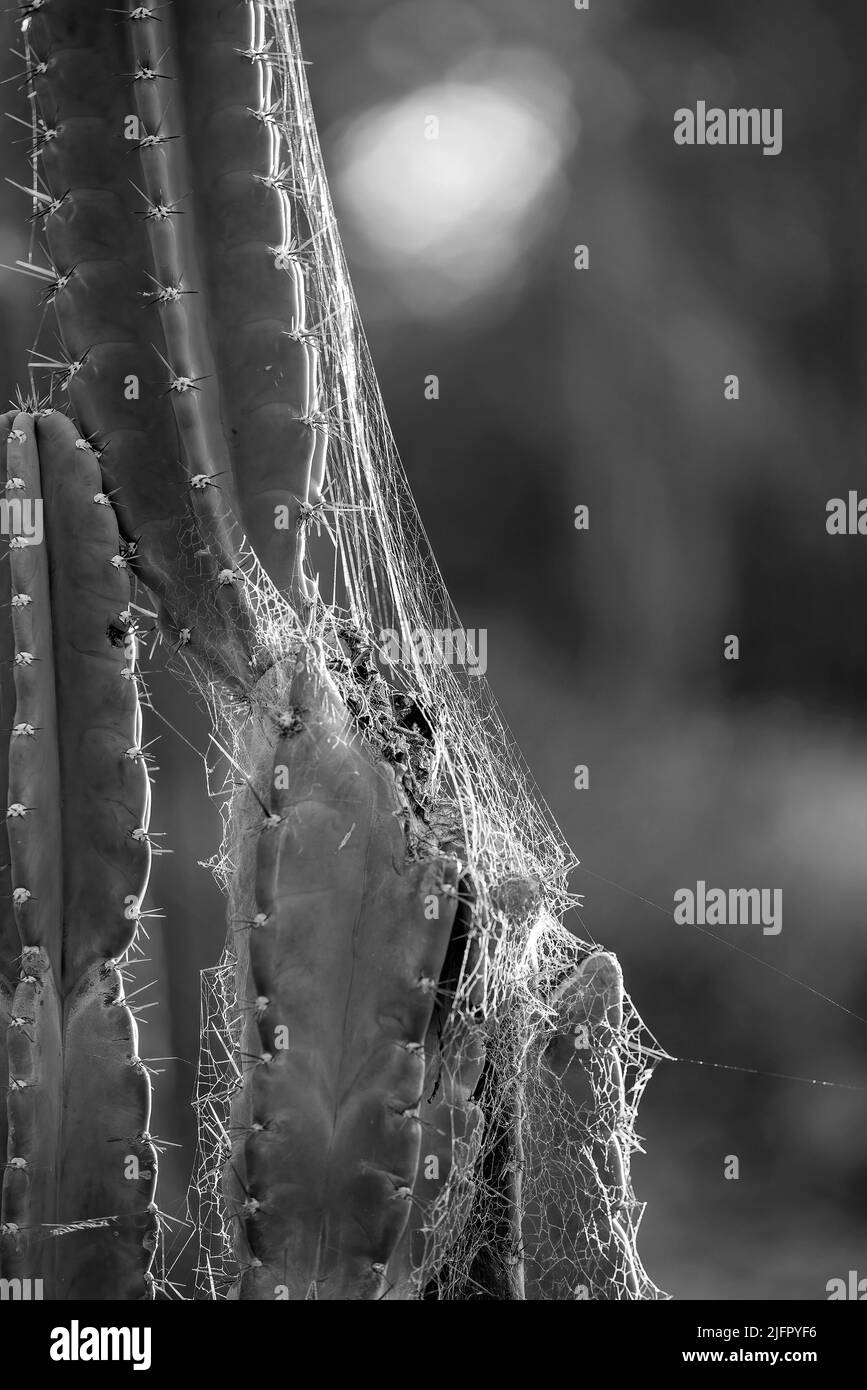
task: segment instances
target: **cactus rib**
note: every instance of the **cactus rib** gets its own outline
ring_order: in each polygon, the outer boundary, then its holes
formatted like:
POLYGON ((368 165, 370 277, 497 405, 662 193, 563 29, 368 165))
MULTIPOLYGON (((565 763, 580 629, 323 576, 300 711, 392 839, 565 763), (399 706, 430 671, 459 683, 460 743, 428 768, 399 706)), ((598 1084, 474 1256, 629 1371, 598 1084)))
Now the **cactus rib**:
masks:
POLYGON ((15 415, 6 446, 7 485, 15 479, 16 496, 43 507, 44 542, 9 546, 11 591, 22 601, 10 608, 16 705, 10 745, 6 823, 21 967, 7 1032, 9 1094, 0 1251, 4 1273, 44 1278, 48 1298, 145 1298, 157 1233, 152 1200, 157 1159, 148 1135, 151 1084, 137 1054, 137 1032, 117 967, 136 937, 136 910, 145 890, 151 858, 147 834, 150 790, 146 769, 126 753, 141 742, 134 654, 114 648, 109 637, 128 624, 128 574, 110 562, 118 552, 118 532, 111 509, 94 502, 102 487, 93 453, 76 448, 78 433, 70 421, 53 412, 15 415))
POLYGON ((76 417, 105 445, 104 470, 117 499, 123 527, 139 539, 138 572, 165 606, 168 628, 190 627, 218 670, 223 663, 220 635, 231 644, 235 676, 249 678, 249 638, 239 645, 234 629, 243 630, 243 601, 225 585, 214 589, 215 574, 236 571, 239 533, 229 520, 233 510, 274 583, 304 598, 302 508, 317 501, 324 467, 324 439, 315 421, 318 357, 299 330, 305 323, 305 276, 291 195, 275 174, 276 142, 268 113, 279 79, 264 41, 268 5, 191 0, 131 22, 94 0, 52 0, 27 20, 28 40, 43 61, 33 83, 43 123, 53 134, 39 149, 40 172, 55 203, 44 217, 45 237, 60 283, 52 298, 66 353, 80 367, 66 379, 76 417), (181 542, 185 495, 197 537, 181 542), (139 399, 126 399, 123 382, 136 378, 139 399), (178 600, 184 588, 191 591, 186 613, 178 600), (189 490, 194 477, 210 484, 189 490))
MULTIPOLYGON (((7 1038, 9 1031, 21 949, 12 901, 12 885, 8 838, 5 817, 0 827, 0 1083, 6 1088, 9 1076, 7 1038)), ((9 753, 15 710, 15 691, 13 673, 14 644, 11 621, 2 616, 11 613, 11 584, 9 552, 5 544, 0 544, 0 788, 8 788, 9 753)), ((0 1105, 0 1163, 5 1162, 8 1140, 7 1108, 5 1096, 0 1105)), ((14 414, 10 413, 0 418, 0 450, 5 461, 7 441, 13 424, 14 414)))
POLYGON ((485 1133, 485 1117, 476 1097, 485 1064, 484 998, 486 961, 480 949, 476 897, 470 877, 465 874, 459 885, 457 910, 447 957, 441 975, 438 1001, 425 1040, 425 1080, 423 1100, 419 1110, 422 1144, 408 1224, 388 1267, 388 1298, 402 1300, 422 1298, 427 1292, 419 1281, 419 1270, 440 1270, 454 1231, 463 1227, 472 1206, 476 1188, 474 1175, 485 1133), (465 1003, 459 1009, 454 1007, 462 977, 470 981, 465 1003))
POLYGON ((247 1008, 244 1053, 249 1070, 233 1116, 234 1151, 227 1169, 228 1194, 237 1222, 242 1299, 377 1299, 387 1293, 387 1265, 407 1225, 421 1141, 418 1111, 424 1080, 424 1044, 455 914, 459 864, 449 857, 408 863, 393 771, 370 757, 315 652, 309 650, 295 665, 287 698, 291 708, 304 711, 300 727, 290 735, 268 734, 258 764, 272 769, 267 818, 259 810, 257 831, 248 841, 239 881, 253 897, 254 914, 238 976, 247 1008))

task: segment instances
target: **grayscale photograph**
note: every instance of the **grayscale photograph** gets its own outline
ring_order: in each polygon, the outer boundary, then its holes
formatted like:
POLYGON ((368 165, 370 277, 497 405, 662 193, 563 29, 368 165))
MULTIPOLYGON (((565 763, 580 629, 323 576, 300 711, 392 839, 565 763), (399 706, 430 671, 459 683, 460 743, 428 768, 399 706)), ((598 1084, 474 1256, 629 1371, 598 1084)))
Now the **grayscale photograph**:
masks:
POLYGON ((224 1374, 230 1328, 176 1304, 258 1301, 654 1304, 586 1313, 598 1343, 658 1362, 807 1362, 828 1370, 850 1320, 823 1305, 867 1301, 867 645, 860 613, 867 587, 865 218, 867 12, 852 0, 444 0, 12 0, 0 15, 0 262, 0 1121, 0 1318, 33 1318, 37 1365, 62 1379, 70 1362, 113 1362, 161 1374, 190 1337, 224 1374))

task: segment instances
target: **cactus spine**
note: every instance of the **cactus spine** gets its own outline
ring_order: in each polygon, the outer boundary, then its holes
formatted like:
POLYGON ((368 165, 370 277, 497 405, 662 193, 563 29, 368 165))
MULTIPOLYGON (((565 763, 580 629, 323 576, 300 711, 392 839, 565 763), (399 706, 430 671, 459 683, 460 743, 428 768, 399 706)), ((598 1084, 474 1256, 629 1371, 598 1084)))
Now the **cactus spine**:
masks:
POLYGON ((11 647, 15 705, 4 704, 2 737, 8 748, 5 824, 13 915, 18 937, 18 979, 9 998, 10 924, 7 913, 3 925, 8 1092, 0 1251, 5 1276, 42 1277, 47 1298, 145 1298, 157 1234, 153 1203, 156 1157, 148 1135, 151 1086, 138 1056, 135 1019, 125 1003, 119 965, 136 938, 138 909, 149 875, 149 780, 138 750, 141 726, 129 614, 129 589, 112 509, 105 505, 97 460, 69 421, 52 413, 6 415, 6 494, 43 521, 44 541, 11 535, 7 567, 10 604, 4 616, 4 644, 11 647))

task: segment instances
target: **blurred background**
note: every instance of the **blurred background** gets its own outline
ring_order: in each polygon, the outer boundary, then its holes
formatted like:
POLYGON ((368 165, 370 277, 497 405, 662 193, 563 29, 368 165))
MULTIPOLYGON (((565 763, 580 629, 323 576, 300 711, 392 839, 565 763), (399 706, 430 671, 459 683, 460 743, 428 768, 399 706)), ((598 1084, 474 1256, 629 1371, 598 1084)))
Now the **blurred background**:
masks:
MULTIPOLYGON (((633 1160, 634 1187, 647 1205, 639 1247, 650 1276, 674 1297, 710 1300, 825 1299, 828 1279, 867 1272, 867 767, 866 539, 826 535, 826 501, 864 485, 865 203, 867 13, 855 0, 592 0, 588 13, 556 0, 297 0, 311 87, 349 262, 392 424, 423 520, 464 625, 489 630, 488 678, 541 789, 581 862, 571 886, 585 898, 574 928, 617 952, 638 1010, 674 1061, 659 1066, 638 1117, 647 1152, 633 1160), (783 932, 721 926, 711 936, 672 921, 673 892, 700 879, 713 886, 783 888, 783 932), (674 145, 674 110, 696 104, 783 108, 783 151, 674 145), (725 635, 740 636, 740 661, 723 660, 725 635), (723 399, 726 374, 740 376, 740 400, 723 399), (574 529, 577 505, 590 507, 590 530, 574 529), (576 765, 589 766, 590 789, 574 789, 576 765), (574 269, 576 245, 589 246, 589 270, 574 269), (740 1158, 740 1178, 724 1179, 728 1155, 740 1158), (425 399, 425 380, 439 377, 439 400, 425 399), (424 138, 428 117, 439 119, 439 139, 424 138)), ((150 687, 173 731, 161 725, 154 825, 174 852, 157 861, 151 897, 165 916, 151 931, 158 994, 170 1007, 144 1014, 142 1055, 160 1059, 153 1130, 168 1142, 159 1200, 169 1214, 182 1215, 195 1138, 191 1106, 198 1034, 198 970, 218 961, 225 930, 223 903, 201 861, 218 848, 219 820, 204 796, 199 731, 185 696, 155 665, 150 687)), ((24 384, 40 289, 31 279, 0 271, 0 400, 24 384)), ((0 249, 7 264, 27 253, 29 203, 5 182, 0 189, 0 249)), ((8 122, 2 173, 27 183, 25 132, 8 122)), ((6 110, 21 113, 23 98, 14 79, 4 87, 6 110)), ((188 1237, 175 1227, 173 1258, 188 1237)), ((3 79, 21 67, 4 55, 3 79)))

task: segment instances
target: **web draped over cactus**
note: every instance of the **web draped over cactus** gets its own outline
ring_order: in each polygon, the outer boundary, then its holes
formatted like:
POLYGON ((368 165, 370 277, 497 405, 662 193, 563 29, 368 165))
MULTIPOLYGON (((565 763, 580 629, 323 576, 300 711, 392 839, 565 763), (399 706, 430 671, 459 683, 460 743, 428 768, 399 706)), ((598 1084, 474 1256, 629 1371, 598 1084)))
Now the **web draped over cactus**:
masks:
POLYGON ((216 753, 208 761, 209 787, 223 809, 225 838, 212 867, 230 902, 226 956, 205 978, 198 1094, 200 1138, 190 1206, 201 1230, 200 1290, 210 1298, 655 1298, 634 1247, 640 1214, 629 1176, 636 1108, 659 1051, 624 992, 615 961, 565 928, 571 856, 506 731, 484 678, 435 655, 439 633, 459 652, 464 637, 416 511, 386 418, 335 223, 291 2, 272 0, 115 9, 79 0, 47 0, 23 7, 27 61, 33 92, 33 207, 45 246, 33 254, 64 348, 54 359, 44 333, 33 357, 33 382, 70 406, 100 461, 143 615, 151 606, 172 665, 208 711, 216 753), (311 981, 325 990, 318 1016, 305 1009, 311 981), (382 658, 383 633, 396 634, 399 655, 382 658), (315 1139, 326 1099, 338 1117, 315 1139), (335 1022, 336 1044, 317 1032, 319 1016, 335 1022), (306 914, 303 892, 319 894, 319 916, 306 914), (368 1061, 356 1077, 348 1063, 359 1048, 368 1061), (351 1234, 361 1213, 367 1243, 351 1234))

